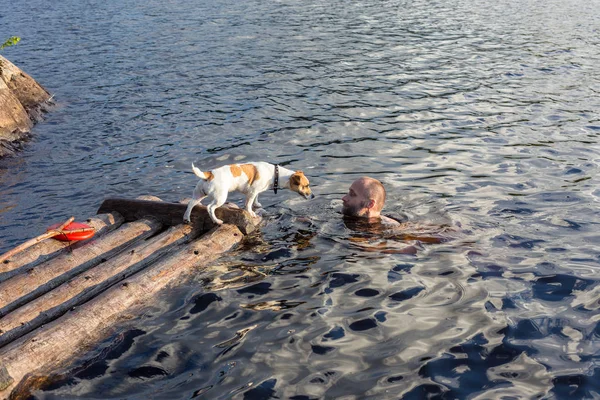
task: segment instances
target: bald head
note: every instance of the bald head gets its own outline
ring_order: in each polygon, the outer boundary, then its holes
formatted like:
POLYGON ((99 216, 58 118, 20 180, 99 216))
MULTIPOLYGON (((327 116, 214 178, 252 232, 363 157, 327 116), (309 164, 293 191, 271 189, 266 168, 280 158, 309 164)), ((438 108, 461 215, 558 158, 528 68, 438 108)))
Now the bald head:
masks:
POLYGON ((376 179, 368 177, 361 177, 352 183, 347 194, 342 198, 343 204, 342 213, 346 215, 367 218, 380 218, 380 213, 385 203, 386 193, 382 183, 376 179))

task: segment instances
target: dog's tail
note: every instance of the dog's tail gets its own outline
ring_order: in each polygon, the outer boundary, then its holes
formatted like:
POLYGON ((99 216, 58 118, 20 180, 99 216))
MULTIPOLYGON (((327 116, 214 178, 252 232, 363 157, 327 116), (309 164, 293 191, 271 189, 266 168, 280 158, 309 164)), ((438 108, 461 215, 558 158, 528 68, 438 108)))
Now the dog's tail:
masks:
POLYGON ((204 180, 211 180, 215 177, 214 176, 211 171, 207 172, 204 172, 199 169, 200 168, 195 167, 193 163, 192 164, 192 168, 195 175, 204 180))

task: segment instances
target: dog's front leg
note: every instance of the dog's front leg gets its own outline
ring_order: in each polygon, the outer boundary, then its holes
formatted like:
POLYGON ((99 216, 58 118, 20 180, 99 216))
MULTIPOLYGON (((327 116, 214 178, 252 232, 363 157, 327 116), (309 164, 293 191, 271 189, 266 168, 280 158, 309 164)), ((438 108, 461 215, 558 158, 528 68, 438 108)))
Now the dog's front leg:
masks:
POLYGON ((258 193, 255 197, 253 204, 253 206, 255 209, 259 209, 263 207, 262 206, 258 201, 258 193))
POLYGON ((246 211, 250 214, 253 218, 257 216, 255 212, 253 211, 252 206, 255 202, 256 199, 259 193, 251 192, 247 195, 245 206, 246 211))

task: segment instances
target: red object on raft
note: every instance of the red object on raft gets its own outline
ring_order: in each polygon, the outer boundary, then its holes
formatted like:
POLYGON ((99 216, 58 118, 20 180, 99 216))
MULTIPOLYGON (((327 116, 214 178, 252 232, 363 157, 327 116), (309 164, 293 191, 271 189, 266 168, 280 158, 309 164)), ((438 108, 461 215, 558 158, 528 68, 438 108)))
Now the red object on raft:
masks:
MULTIPOLYGON (((61 241, 75 241, 84 240, 90 238, 95 234, 95 230, 86 231, 82 232, 77 230, 88 228, 93 228, 87 224, 76 222, 71 222, 62 229, 63 233, 57 235, 52 238, 61 241), (70 231, 76 231, 74 232, 68 232, 70 231)), ((63 223, 58 223, 48 227, 46 231, 50 231, 59 228, 63 223)))

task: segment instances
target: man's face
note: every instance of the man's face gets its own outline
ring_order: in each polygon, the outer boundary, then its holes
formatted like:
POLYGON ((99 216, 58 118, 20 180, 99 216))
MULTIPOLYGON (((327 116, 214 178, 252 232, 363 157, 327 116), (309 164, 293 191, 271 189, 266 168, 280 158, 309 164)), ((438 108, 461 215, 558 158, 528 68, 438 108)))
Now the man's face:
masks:
POLYGON ((342 199, 343 203, 342 212, 345 215, 359 217, 365 216, 368 211, 368 207, 370 199, 366 196, 366 192, 363 184, 359 181, 355 181, 350 187, 348 193, 342 199))

